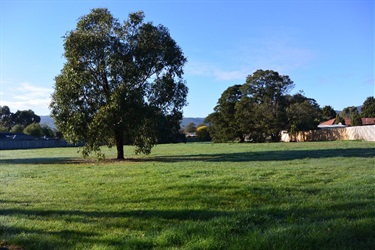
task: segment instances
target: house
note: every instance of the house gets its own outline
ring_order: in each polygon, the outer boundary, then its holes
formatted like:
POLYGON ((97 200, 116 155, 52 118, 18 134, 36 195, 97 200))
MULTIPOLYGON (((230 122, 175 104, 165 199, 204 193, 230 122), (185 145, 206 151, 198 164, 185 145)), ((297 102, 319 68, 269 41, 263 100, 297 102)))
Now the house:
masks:
POLYGON ((340 124, 342 123, 336 124, 335 125, 335 121, 336 119, 334 118, 332 119, 331 119, 327 121, 323 122, 318 125, 318 128, 324 129, 329 128, 342 128, 347 127, 346 122, 344 123, 346 124, 340 124))
POLYGON ((372 118, 361 118, 362 122, 362 125, 375 125, 375 119, 374 117, 372 118))
MULTIPOLYGON (((351 122, 349 118, 345 118, 345 124, 340 124, 342 123, 336 124, 335 123, 335 118, 334 118, 327 121, 323 122, 318 125, 318 127, 322 129, 333 128, 342 128, 346 127, 351 126, 351 122)), ((375 125, 375 118, 361 118, 362 122, 362 125, 375 125)))

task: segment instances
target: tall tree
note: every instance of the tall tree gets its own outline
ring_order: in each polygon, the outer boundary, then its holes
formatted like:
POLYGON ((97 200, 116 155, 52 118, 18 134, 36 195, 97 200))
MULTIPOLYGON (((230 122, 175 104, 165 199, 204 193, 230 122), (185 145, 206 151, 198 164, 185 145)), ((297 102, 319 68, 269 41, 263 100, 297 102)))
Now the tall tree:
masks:
POLYGON ((281 75, 277 72, 270 70, 258 70, 247 77, 246 82, 242 85, 233 85, 223 92, 213 113, 206 118, 206 122, 209 123, 209 131, 212 137, 213 141, 223 142, 224 141, 235 140, 244 141, 246 137, 249 141, 259 142, 263 142, 267 140, 276 141, 280 141, 280 131, 287 128, 287 115, 286 110, 287 104, 286 95, 294 85, 288 76, 281 75))
POLYGON ((8 131, 10 130, 11 126, 11 114, 10 110, 8 106, 1 106, 0 104, 0 123, 3 132, 8 131))
POLYGON ((64 134, 64 138, 72 142, 85 141, 84 156, 93 151, 99 151, 99 145, 104 142, 110 146, 116 145, 118 159, 124 159, 123 145, 128 142, 136 146, 136 152, 150 153, 152 146, 157 143, 160 115, 166 116, 181 117, 182 109, 186 104, 187 88, 183 79, 183 66, 186 60, 180 48, 171 37, 167 28, 161 25, 156 26, 149 22, 144 22, 144 15, 142 11, 130 14, 128 20, 122 24, 106 9, 93 9, 89 14, 80 18, 75 29, 67 33, 64 39, 64 45, 66 62, 61 72, 55 79, 55 89, 50 107, 58 129, 64 134))
POLYGON ((354 114, 358 114, 358 110, 357 107, 353 106, 351 106, 344 108, 340 113, 340 115, 343 119, 344 118, 350 119, 354 114))
POLYGON ((331 106, 327 105, 322 108, 322 119, 325 121, 332 119, 336 117, 336 112, 331 106))
POLYGON ((11 113, 11 118, 12 126, 19 124, 25 127, 33 123, 39 123, 41 119, 40 116, 36 115, 33 110, 25 110, 19 111, 19 109, 16 113, 12 114, 11 113))
POLYGON ((360 115, 357 111, 357 113, 353 113, 350 118, 350 122, 351 126, 361 126, 362 124, 362 120, 360 115))
POLYGON ((219 142, 233 141, 235 140, 244 141, 244 134, 236 119, 237 105, 243 95, 241 89, 242 85, 234 85, 227 88, 222 94, 218 101, 217 105, 214 109, 214 113, 210 114, 205 121, 210 124, 209 131, 214 141, 219 142))
POLYGON ((263 134, 263 139, 270 137, 271 141, 280 141, 280 131, 284 129, 287 125, 287 115, 285 110, 287 104, 285 96, 294 86, 293 81, 290 80, 289 76, 285 75, 281 75, 277 72, 270 70, 258 70, 247 77, 246 82, 243 86, 242 90, 244 94, 242 101, 250 102, 251 106, 250 113, 251 111, 252 120, 254 124, 253 130, 247 132, 257 132, 257 136, 263 134))
POLYGON ((322 111, 319 106, 315 99, 305 97, 305 96, 299 93, 288 98, 288 106, 287 110, 288 120, 288 127, 290 131, 304 131, 316 129, 318 124, 322 119, 322 111))
POLYGON ((186 125, 185 130, 187 133, 192 133, 196 132, 196 124, 192 122, 190 122, 190 123, 186 125))
POLYGON ((370 118, 375 117, 375 98, 371 96, 364 101, 361 111, 361 116, 364 118, 370 118))

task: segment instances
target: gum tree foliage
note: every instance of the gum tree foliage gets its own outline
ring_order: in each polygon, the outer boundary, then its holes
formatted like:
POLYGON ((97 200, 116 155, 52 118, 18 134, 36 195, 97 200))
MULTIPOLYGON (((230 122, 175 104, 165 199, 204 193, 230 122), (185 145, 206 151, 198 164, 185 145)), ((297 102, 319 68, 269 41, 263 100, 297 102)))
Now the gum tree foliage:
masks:
POLYGON ((33 110, 26 110, 20 111, 18 110, 17 112, 11 115, 12 119, 12 126, 16 124, 19 124, 25 126, 25 127, 33 123, 39 123, 41 119, 40 116, 36 115, 33 110))
POLYGON ((256 70, 253 74, 248 76, 244 85, 233 85, 223 92, 213 113, 206 118, 206 122, 210 125, 209 131, 214 141, 219 142, 231 141, 236 140, 242 142, 246 138, 250 141, 256 142, 273 141, 280 141, 280 131, 286 129, 288 120, 286 110, 287 104, 286 95, 294 85, 288 76, 281 75, 277 72, 270 70, 256 70))
POLYGON ((182 107, 186 105, 187 88, 183 79, 183 66, 186 60, 180 48, 171 37, 167 28, 161 25, 156 26, 149 22, 145 22, 143 12, 131 13, 126 21, 122 23, 115 19, 107 9, 93 9, 89 14, 80 18, 75 29, 67 33, 64 39, 64 45, 66 62, 61 72, 55 79, 55 89, 50 107, 57 126, 67 140, 71 142, 85 141, 84 156, 93 151, 100 152, 99 145, 104 144, 117 147, 117 159, 124 159, 123 144, 132 144, 136 146, 136 153, 150 153, 152 147, 157 141, 160 125, 160 121, 176 123, 182 118, 182 107))
POLYGON ((38 123, 33 123, 29 125, 24 128, 23 133, 34 136, 39 137, 43 136, 43 131, 41 125, 38 123))
POLYGON ((23 127, 23 128, 33 123, 39 123, 41 119, 40 116, 36 115, 33 110, 21 110, 23 111, 18 110, 15 114, 11 112, 9 107, 7 106, 0 106, 0 124, 9 131, 12 130, 13 127, 18 125, 23 127))
POLYGON ((38 137, 42 137, 53 138, 55 137, 55 133, 54 132, 51 128, 46 125, 42 125, 38 123, 32 123, 24 128, 22 131, 18 131, 21 129, 19 128, 15 128, 18 126, 15 126, 11 129, 18 130, 13 132, 21 132, 22 132, 26 134, 38 137))
POLYGON ((345 119, 340 116, 340 114, 337 114, 335 120, 335 124, 340 124, 345 125, 345 119))
POLYGON ((288 119, 288 130, 292 132, 302 131, 306 131, 316 129, 318 125, 322 120, 322 111, 319 106, 315 99, 309 98, 300 93, 288 97, 288 106, 286 110, 288 119))
POLYGON ((25 127, 19 124, 15 124, 17 125, 13 126, 9 132, 16 133, 23 133, 24 128, 25 127))
POLYGON ((357 113, 353 113, 350 118, 350 122, 351 126, 361 126, 362 124, 362 120, 360 115, 357 111, 357 113))
POLYGON ((325 121, 332 119, 336 117, 336 112, 331 106, 327 105, 322 108, 322 119, 325 121))
POLYGON ((286 110, 287 104, 286 95, 294 86, 293 81, 286 75, 281 75, 277 72, 272 70, 258 70, 247 77, 246 81, 242 88, 244 96, 241 100, 241 103, 245 103, 246 108, 240 108, 244 112, 242 117, 246 119, 242 123, 248 124, 248 129, 247 131, 250 135, 250 139, 254 141, 263 141, 267 140, 274 141, 280 141, 280 132, 287 127, 287 122, 288 122, 286 110))
POLYGON ((0 121, 2 128, 2 130, 7 131, 8 131, 11 126, 11 115, 10 108, 7 106, 1 106, 0 104, 0 121))
POLYGON ((358 114, 359 112, 358 113, 358 108, 354 106, 350 106, 345 108, 340 112, 340 116, 345 119, 345 118, 350 119, 354 114, 358 114))
POLYGON ((368 118, 375 117, 375 98, 371 96, 364 101, 361 111, 361 116, 364 118, 368 118))
POLYGON ((192 133, 196 132, 196 130, 197 128, 195 123, 191 122, 190 123, 186 125, 185 129, 186 133, 192 133))
POLYGON ((235 117, 237 112, 237 104, 241 99, 243 95, 241 89, 242 85, 235 85, 229 87, 224 91, 219 99, 217 104, 214 109, 214 112, 209 115, 204 121, 209 124, 209 132, 214 142, 224 142, 233 141, 237 140, 243 142, 244 140, 244 133, 241 129, 235 117))

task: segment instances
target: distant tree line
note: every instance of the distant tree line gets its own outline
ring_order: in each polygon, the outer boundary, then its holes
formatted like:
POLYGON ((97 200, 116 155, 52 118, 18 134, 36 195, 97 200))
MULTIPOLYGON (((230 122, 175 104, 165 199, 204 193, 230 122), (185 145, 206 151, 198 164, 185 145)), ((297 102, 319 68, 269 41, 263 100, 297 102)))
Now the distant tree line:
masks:
POLYGON ((361 108, 361 112, 359 112, 358 108, 354 106, 350 106, 343 109, 337 117, 336 122, 337 123, 342 122, 340 123, 345 124, 345 119, 350 119, 350 124, 353 126, 358 126, 362 125, 362 121, 361 118, 371 118, 375 117, 375 98, 370 96, 364 102, 362 107, 361 108))
POLYGON ((214 110, 205 120, 208 125, 208 131, 212 140, 216 142, 239 141, 264 142, 268 141, 275 142, 280 140, 282 130, 287 130, 291 133, 316 129, 318 124, 324 121, 336 118, 336 122, 343 122, 345 118, 351 118, 351 125, 361 125, 361 117, 375 117, 375 101, 373 97, 368 97, 363 105, 361 115, 358 111, 356 107, 347 107, 339 115, 329 104, 321 109, 315 99, 307 97, 302 92, 292 95, 288 94, 290 90, 294 87, 293 81, 286 75, 281 75, 277 72, 270 70, 258 70, 247 77, 244 84, 231 86, 224 91, 218 101, 217 105, 214 110))
MULTIPOLYGON (((55 138, 60 139, 64 136, 57 129, 53 129, 45 124, 40 124, 41 118, 37 115, 31 110, 27 110, 19 111, 19 110, 15 113, 11 113, 9 106, 0 106, 0 132, 22 133, 34 136, 39 137, 55 138)), ((159 144, 165 143, 186 142, 186 137, 183 131, 180 130, 179 121, 182 117, 163 116, 159 116, 159 122, 158 131, 159 131, 157 140, 159 144)))
POLYGON ((57 138, 61 138, 62 135, 56 130, 54 130, 47 125, 40 124, 41 118, 37 115, 31 110, 26 110, 18 111, 13 114, 8 106, 0 106, 0 132, 23 133, 39 137, 57 138))

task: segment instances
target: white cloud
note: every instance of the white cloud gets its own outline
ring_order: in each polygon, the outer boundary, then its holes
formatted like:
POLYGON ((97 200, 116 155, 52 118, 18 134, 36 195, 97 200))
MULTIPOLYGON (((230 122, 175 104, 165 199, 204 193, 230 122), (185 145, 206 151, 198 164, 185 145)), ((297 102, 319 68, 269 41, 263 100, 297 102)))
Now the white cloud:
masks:
POLYGON ((234 70, 230 71, 220 70, 215 70, 214 73, 214 75, 217 80, 228 81, 236 80, 243 81, 244 83, 246 76, 250 73, 243 70, 234 70))
POLYGON ((291 72, 305 67, 316 58, 316 52, 308 48, 294 44, 287 39, 283 39, 275 40, 271 39, 267 41, 250 41, 237 47, 222 51, 216 54, 214 61, 190 60, 186 69, 186 73, 195 76, 209 77, 218 81, 239 81, 243 82, 246 80, 246 76, 259 69, 269 70, 273 70, 277 71, 281 74, 290 74, 291 72))
POLYGON ((217 81, 244 81, 249 72, 242 68, 243 69, 235 70, 229 70, 223 69, 220 67, 212 64, 199 62, 195 62, 188 65, 187 68, 186 73, 189 74, 196 76, 209 77, 213 78, 217 81))
POLYGON ((41 87, 27 82, 23 82, 17 86, 12 86, 8 83, 6 87, 4 83, 2 83, 2 91, 0 94, 0 105, 5 106, 3 105, 9 106, 12 112, 19 110, 26 110, 30 109, 34 111, 37 115, 44 115, 49 113, 48 107, 50 103, 53 90, 52 88, 41 87))

